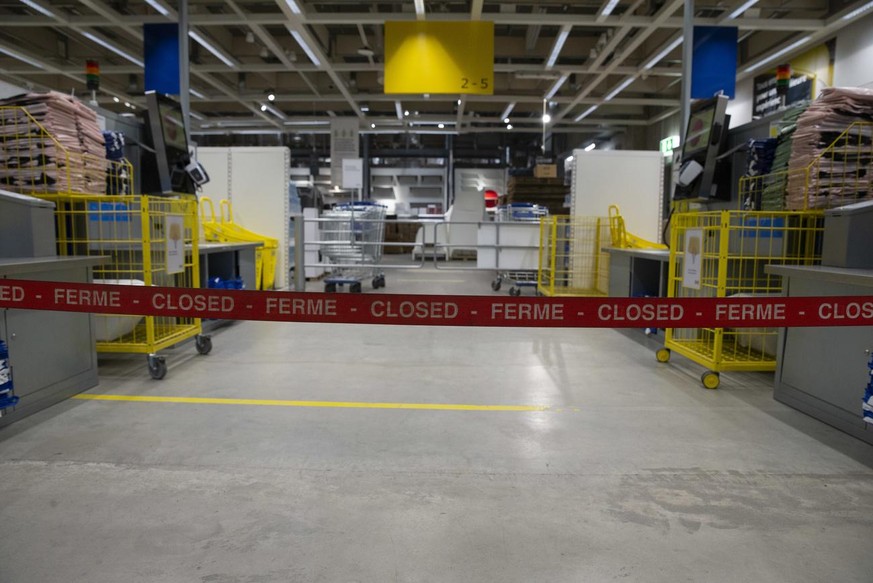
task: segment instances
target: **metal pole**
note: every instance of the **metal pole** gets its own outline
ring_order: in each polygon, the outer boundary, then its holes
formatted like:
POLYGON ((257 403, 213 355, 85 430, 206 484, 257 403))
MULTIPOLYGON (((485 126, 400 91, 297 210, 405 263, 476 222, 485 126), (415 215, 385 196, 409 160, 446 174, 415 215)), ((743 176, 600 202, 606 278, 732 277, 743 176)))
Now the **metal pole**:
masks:
POLYGON ((301 214, 294 214, 292 218, 294 226, 294 263, 295 267, 294 276, 294 289, 297 293, 305 291, 305 261, 304 216, 301 214))
POLYGON ((179 59, 179 77, 180 99, 186 135, 190 139, 191 134, 190 113, 190 79, 188 25, 188 0, 179 0, 178 15, 179 59))
POLYGON ((694 0, 685 0, 684 4, 683 25, 683 45, 682 68, 682 94, 681 99, 682 125, 680 129, 681 143, 685 144, 686 133, 690 117, 691 89, 692 64, 694 43, 693 32, 694 0))

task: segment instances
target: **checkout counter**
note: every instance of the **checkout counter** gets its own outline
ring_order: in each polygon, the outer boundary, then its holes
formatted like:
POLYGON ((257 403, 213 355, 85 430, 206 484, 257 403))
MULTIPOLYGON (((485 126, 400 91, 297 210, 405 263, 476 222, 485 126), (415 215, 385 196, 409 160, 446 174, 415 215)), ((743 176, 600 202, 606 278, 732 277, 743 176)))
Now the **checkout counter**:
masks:
MULTIPOLYGON (((15 409, 7 408, 0 417, 0 427, 98 384, 95 328, 91 314, 0 308, 0 337, 8 346, 14 391, 20 400, 15 409)), ((92 268, 103 262, 104 257, 57 257, 56 250, 54 204, 36 198, 0 190, 0 279, 4 283, 18 279, 91 283, 92 268)))
MULTIPOLYGON (((870 380, 866 350, 873 350, 873 327, 780 328, 774 395, 775 399, 873 445, 873 425, 863 422, 862 401, 865 388, 870 380)), ((787 297, 808 296, 873 296, 873 200, 826 211, 822 251, 822 266, 768 266, 766 271, 783 277, 783 292, 787 297)))

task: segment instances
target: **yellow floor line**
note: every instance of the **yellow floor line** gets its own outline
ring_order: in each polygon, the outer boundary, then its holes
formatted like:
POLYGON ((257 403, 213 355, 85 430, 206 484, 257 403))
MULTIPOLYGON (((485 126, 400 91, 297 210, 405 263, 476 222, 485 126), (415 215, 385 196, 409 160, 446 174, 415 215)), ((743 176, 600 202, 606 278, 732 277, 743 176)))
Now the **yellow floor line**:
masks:
POLYGON ((292 407, 331 408, 386 409, 462 411, 521 412, 544 411, 549 410, 548 406, 521 405, 483 405, 461 404, 416 403, 343 402, 339 401, 311 401, 256 399, 183 397, 155 396, 137 396, 102 394, 79 394, 71 398, 82 400, 110 401, 152 403, 212 404, 223 405, 242 405, 292 407))

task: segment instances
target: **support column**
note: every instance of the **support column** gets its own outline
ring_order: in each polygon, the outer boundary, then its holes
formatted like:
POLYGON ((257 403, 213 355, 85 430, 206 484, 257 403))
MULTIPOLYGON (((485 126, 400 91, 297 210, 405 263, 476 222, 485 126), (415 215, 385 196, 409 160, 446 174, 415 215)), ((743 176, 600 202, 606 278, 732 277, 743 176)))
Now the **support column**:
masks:
POLYGON ((684 4, 683 25, 682 85, 681 105, 682 119, 682 125, 680 129, 681 143, 685 143, 686 133, 690 117, 691 87, 691 79, 694 41, 693 34, 694 0, 685 0, 684 4))

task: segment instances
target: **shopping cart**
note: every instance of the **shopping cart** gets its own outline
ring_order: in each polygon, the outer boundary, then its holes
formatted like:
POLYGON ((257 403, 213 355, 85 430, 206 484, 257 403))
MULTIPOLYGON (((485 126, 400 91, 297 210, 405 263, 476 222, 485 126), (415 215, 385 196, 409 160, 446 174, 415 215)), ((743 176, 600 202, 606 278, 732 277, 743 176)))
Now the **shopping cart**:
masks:
POLYGON ((322 214, 320 233, 322 258, 329 266, 330 271, 325 278, 325 292, 335 292, 338 286, 348 284, 351 292, 358 293, 362 291, 362 280, 371 277, 372 288, 377 289, 385 287, 385 277, 380 267, 382 256, 386 207, 374 203, 359 202, 339 206, 322 214))
POLYGON ((527 225, 538 225, 541 219, 548 216, 548 207, 528 203, 513 203, 497 207, 496 222, 501 223, 497 228, 501 230, 496 252, 498 270, 496 278, 492 281, 491 286, 494 291, 499 291, 504 281, 509 281, 512 285, 509 290, 510 296, 519 296, 523 287, 537 288, 538 283, 537 272, 538 266, 539 228, 514 228, 510 225, 529 224, 527 225), (501 249, 502 244, 507 249, 501 249))

